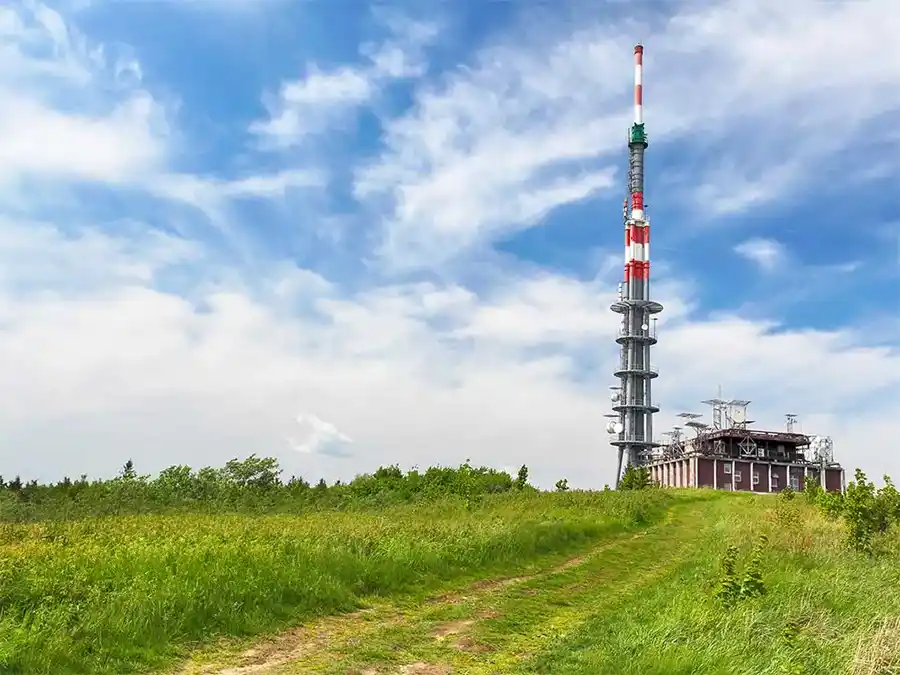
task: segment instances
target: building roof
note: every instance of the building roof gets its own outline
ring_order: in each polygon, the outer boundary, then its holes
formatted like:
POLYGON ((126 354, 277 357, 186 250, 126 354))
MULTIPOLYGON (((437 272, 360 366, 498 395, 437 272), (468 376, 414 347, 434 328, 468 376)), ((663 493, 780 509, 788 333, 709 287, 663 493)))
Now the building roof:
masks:
POLYGON ((794 446, 808 446, 810 443, 810 438, 804 434, 782 431, 771 431, 736 428, 724 429, 709 431, 703 434, 703 438, 711 440, 729 438, 749 438, 760 441, 772 441, 794 446))

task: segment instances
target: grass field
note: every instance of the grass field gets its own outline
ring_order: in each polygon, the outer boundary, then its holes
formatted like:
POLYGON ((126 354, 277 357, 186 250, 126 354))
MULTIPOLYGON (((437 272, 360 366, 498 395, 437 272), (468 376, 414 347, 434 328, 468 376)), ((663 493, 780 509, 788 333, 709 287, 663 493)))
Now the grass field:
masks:
POLYGON ((319 513, 302 516, 147 516, 100 519, 53 525, 0 525, 0 590, 5 601, 0 627, 1 672, 39 673, 147 671, 231 675, 294 673, 350 674, 568 674, 807 673, 869 675, 900 673, 900 560, 895 554, 870 558, 845 549, 843 524, 827 520, 801 497, 787 502, 778 496, 647 490, 630 493, 515 494, 496 497, 474 506, 458 500, 365 513, 319 513), (765 594, 726 607, 717 596, 722 556, 729 545, 738 546, 737 576, 743 576, 760 534, 766 535, 759 562, 765 594))
POLYGON ((488 575, 525 572, 533 562, 548 562, 662 517, 671 497, 657 490, 640 493, 556 494, 512 494, 488 498, 474 505, 459 499, 359 513, 328 511, 299 516, 178 515, 93 518, 64 523, 0 524, 0 671, 7 673, 124 673, 165 667, 184 653, 185 646, 223 636, 247 636, 273 631, 312 617, 352 610, 376 597, 413 596, 488 575))
POLYGON ((451 673, 520 675, 771 674, 778 673, 882 675, 900 672, 900 570, 897 557, 868 558, 845 549, 843 525, 826 519, 801 498, 788 502, 774 495, 678 493, 665 518, 635 532, 612 532, 587 551, 564 562, 549 563, 531 574, 485 582, 434 599, 375 602, 367 611, 322 620, 252 645, 236 645, 201 652, 179 673, 217 673, 231 675, 298 673, 444 675, 451 673), (760 557, 765 594, 725 608, 716 595, 722 556, 730 543, 739 546, 738 575, 744 574, 751 550, 761 533, 769 537, 760 557))

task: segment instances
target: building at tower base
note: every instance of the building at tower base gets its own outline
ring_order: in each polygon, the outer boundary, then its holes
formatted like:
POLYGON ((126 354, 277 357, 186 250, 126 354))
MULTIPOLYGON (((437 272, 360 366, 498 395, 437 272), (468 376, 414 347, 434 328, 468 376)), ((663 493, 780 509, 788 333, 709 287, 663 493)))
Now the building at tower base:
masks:
POLYGON ((783 431, 767 431, 750 428, 752 421, 747 420, 746 412, 749 401, 712 399, 704 402, 713 406, 713 419, 711 425, 699 421, 700 415, 689 413, 679 415, 692 432, 685 433, 680 425, 667 433, 669 440, 655 449, 648 467, 652 481, 664 487, 687 487, 768 493, 778 492, 789 486, 794 491, 802 491, 808 480, 815 480, 829 492, 843 492, 845 488, 845 470, 834 460, 832 440, 828 437, 806 435, 795 430, 796 415, 787 415, 787 428, 783 431))

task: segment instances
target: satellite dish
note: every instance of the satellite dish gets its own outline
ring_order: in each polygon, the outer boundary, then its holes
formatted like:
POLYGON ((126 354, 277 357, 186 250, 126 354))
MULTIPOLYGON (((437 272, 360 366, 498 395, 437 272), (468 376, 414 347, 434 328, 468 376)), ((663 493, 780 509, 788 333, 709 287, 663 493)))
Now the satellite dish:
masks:
POLYGON ((823 462, 828 465, 834 461, 833 441, 831 437, 825 436, 812 436, 810 439, 810 448, 813 454, 813 459, 817 462, 823 462))
POLYGON ((618 421, 610 421, 607 425, 607 432, 611 434, 620 434, 623 429, 623 425, 618 421))
POLYGON ((615 402, 619 400, 620 398, 620 392, 615 390, 611 391, 610 396, 611 401, 615 402))
POLYGON ((646 324, 642 324, 641 328, 643 329, 641 330, 648 330, 649 326, 646 324))

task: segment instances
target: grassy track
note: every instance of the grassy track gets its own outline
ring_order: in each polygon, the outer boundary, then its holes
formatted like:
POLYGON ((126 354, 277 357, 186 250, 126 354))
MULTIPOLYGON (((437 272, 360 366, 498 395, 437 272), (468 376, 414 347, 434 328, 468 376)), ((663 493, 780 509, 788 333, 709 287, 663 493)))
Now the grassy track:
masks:
POLYGON ((692 494, 681 496, 664 520, 637 532, 615 532, 585 553, 527 576, 482 583, 436 599, 377 603, 365 612, 324 620, 279 636, 240 655, 206 653, 187 666, 184 673, 216 673, 231 675, 302 673, 373 675, 377 674, 560 675, 782 673, 877 675, 900 673, 900 568, 896 559, 867 559, 843 550, 841 525, 825 521, 799 498, 790 503, 773 496, 692 494), (740 573, 753 543, 762 532, 769 538, 762 560, 766 594, 726 610, 714 596, 721 556, 728 544, 741 546, 740 573))
POLYGON ((472 503, 461 500, 384 509, 376 512, 322 512, 299 516, 207 516, 199 515, 111 517, 32 525, 0 523, 0 673, 127 673, 163 668, 181 658, 191 644, 271 633, 314 617, 350 611, 387 597, 414 603, 430 593, 493 575, 528 574, 538 565, 551 565, 597 542, 625 533, 663 516, 672 497, 656 490, 642 493, 509 494, 472 503))

